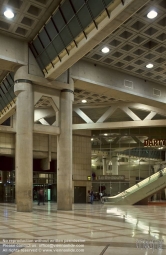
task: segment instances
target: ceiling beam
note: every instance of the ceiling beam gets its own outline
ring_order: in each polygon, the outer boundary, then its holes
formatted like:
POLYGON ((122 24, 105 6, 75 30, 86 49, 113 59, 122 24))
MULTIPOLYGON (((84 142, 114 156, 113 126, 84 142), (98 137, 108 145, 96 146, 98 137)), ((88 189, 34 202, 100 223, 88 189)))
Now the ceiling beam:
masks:
POLYGON ((15 133, 16 132, 15 128, 10 126, 6 126, 0 125, 0 133, 15 133))
POLYGON ((18 67, 29 64, 28 63, 28 56, 27 51, 28 53, 28 47, 27 43, 17 39, 10 37, 10 41, 9 38, 9 37, 2 34, 0 34, 0 40, 1 44, 0 51, 0 69, 3 70, 12 71, 14 72, 18 67))
POLYGON ((53 107, 48 107, 50 108, 44 108, 46 109, 41 108, 37 109, 34 110, 34 122, 36 122, 40 120, 41 119, 47 118, 48 117, 55 116, 55 111, 51 108, 53 107))
MULTIPOLYGON (((123 104, 127 103, 130 105, 127 107, 140 107, 141 104, 142 110, 147 109, 149 112, 148 106, 151 107, 162 109, 161 111, 166 113, 166 86, 150 81, 145 81, 144 79, 133 76, 127 73, 121 72, 119 70, 115 70, 111 68, 106 67, 99 64, 95 65, 92 63, 85 60, 79 60, 76 65, 72 66, 71 71, 71 76, 75 81, 74 85, 76 89, 89 91, 90 92, 95 93, 106 96, 107 98, 111 98, 120 99, 124 101, 123 103, 118 102, 118 104, 122 106, 123 104), (124 85, 126 80, 130 81, 134 85, 130 88, 124 85), (154 88, 160 90, 161 94, 160 96, 154 95, 154 88), (139 104, 133 103, 135 102, 139 102, 139 104)), ((117 105, 117 103, 114 104, 117 105)), ((151 109, 151 110, 156 111, 151 109)))
POLYGON ((78 108, 85 109, 95 109, 100 108, 111 107, 116 106, 114 107, 121 108, 126 107, 140 110, 148 112, 154 112, 161 115, 166 116, 166 112, 163 108, 163 107, 160 108, 145 104, 129 102, 119 102, 109 103, 111 102, 101 103, 100 104, 98 103, 88 104, 88 101, 85 105, 77 104, 78 108))
POLYGON ((50 126, 50 124, 43 118, 42 118, 38 121, 43 125, 50 126))
POLYGON ((78 108, 74 108, 74 111, 87 123, 94 123, 83 111, 78 108))
POLYGON ((143 121, 132 121, 114 122, 97 123, 89 124, 72 124, 73 130, 88 130, 105 129, 118 129, 129 128, 133 128, 146 127, 147 129, 147 126, 154 127, 166 127, 166 120, 147 120, 143 121))
MULTIPOLYGON (((111 145, 113 144, 111 143, 107 144, 99 145, 92 145, 92 150, 101 150, 105 149, 109 150, 116 149, 122 149, 120 148, 124 149, 124 148, 126 149, 127 147, 127 149, 131 148, 129 149, 133 148, 138 147, 138 145, 137 143, 123 143, 111 145)), ((139 147, 143 147, 143 145, 142 143, 139 147)))
POLYGON ((98 120, 97 123, 102 123, 107 119, 115 112, 118 107, 113 105, 113 106, 108 109, 98 120))
POLYGON ((39 124, 34 124, 33 132, 36 133, 44 134, 55 135, 59 135, 60 133, 60 128, 55 126, 51 126, 39 124))
POLYGON ((129 117, 135 121, 142 120, 140 118, 127 107, 124 107, 119 109, 123 110, 122 111, 126 113, 129 117))
POLYGON ((152 111, 143 119, 146 120, 151 120, 157 113, 152 111))
POLYGON ((136 136, 132 136, 131 134, 132 139, 138 144, 136 145, 142 145, 143 144, 136 136))

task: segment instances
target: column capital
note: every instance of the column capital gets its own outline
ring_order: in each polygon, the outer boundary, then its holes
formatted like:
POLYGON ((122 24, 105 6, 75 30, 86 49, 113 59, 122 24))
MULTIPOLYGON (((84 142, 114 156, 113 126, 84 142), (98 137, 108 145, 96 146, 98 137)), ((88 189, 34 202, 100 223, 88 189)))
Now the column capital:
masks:
POLYGON ((68 92, 74 94, 74 91, 69 89, 62 89, 61 92, 68 92))
POLYGON ((20 79, 16 81, 15 80, 14 88, 14 92, 16 96, 18 96, 20 92, 27 91, 32 91, 32 82, 30 80, 20 79))
POLYGON ((32 84, 32 81, 31 80, 23 79, 19 79, 15 80, 15 83, 27 83, 32 84))

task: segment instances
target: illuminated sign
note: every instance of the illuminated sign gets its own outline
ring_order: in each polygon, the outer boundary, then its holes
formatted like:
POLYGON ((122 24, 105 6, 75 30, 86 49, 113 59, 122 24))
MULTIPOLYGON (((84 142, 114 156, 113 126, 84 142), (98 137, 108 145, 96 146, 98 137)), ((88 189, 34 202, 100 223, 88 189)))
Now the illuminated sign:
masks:
POLYGON ((155 147, 162 146, 166 146, 166 139, 155 139, 157 140, 154 139, 152 140, 144 140, 144 147, 155 147))
POLYGON ((100 180, 113 180, 111 181, 117 180, 115 181, 125 180, 125 176, 123 175, 101 175, 103 176, 98 176, 97 179, 100 180))

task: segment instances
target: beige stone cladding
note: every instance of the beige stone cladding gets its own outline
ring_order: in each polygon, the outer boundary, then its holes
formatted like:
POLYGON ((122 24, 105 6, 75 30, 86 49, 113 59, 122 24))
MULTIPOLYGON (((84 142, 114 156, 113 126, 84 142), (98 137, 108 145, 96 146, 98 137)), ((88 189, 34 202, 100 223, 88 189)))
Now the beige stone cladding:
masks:
POLYGON ((15 134, 11 133, 6 133, 1 132, 0 135, 0 154, 3 155, 14 155, 15 143, 15 134))
MULTIPOLYGON (((87 196, 86 199, 88 203, 88 192, 91 188, 91 181, 88 181, 88 176, 91 176, 91 131, 87 130, 80 130, 78 131, 73 131, 73 199, 74 197, 74 186, 86 186, 86 192, 87 196)), ((74 117, 74 123, 78 123, 83 121, 78 117, 74 117)))

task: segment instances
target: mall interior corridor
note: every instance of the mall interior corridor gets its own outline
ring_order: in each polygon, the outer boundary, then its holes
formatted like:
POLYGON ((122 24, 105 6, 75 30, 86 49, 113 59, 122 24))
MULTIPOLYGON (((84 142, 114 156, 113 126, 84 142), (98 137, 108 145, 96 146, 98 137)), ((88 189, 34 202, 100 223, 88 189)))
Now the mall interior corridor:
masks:
POLYGON ((108 206, 95 202, 92 204, 73 204, 73 211, 58 211, 56 203, 48 203, 38 206, 36 202, 33 205, 33 211, 29 213, 17 212, 15 204, 0 203, 0 232, 1 254, 17 254, 22 255, 37 254, 69 254, 106 255, 110 254, 121 255, 138 255, 157 254, 164 255, 166 252, 166 207, 157 205, 141 206, 108 206))

